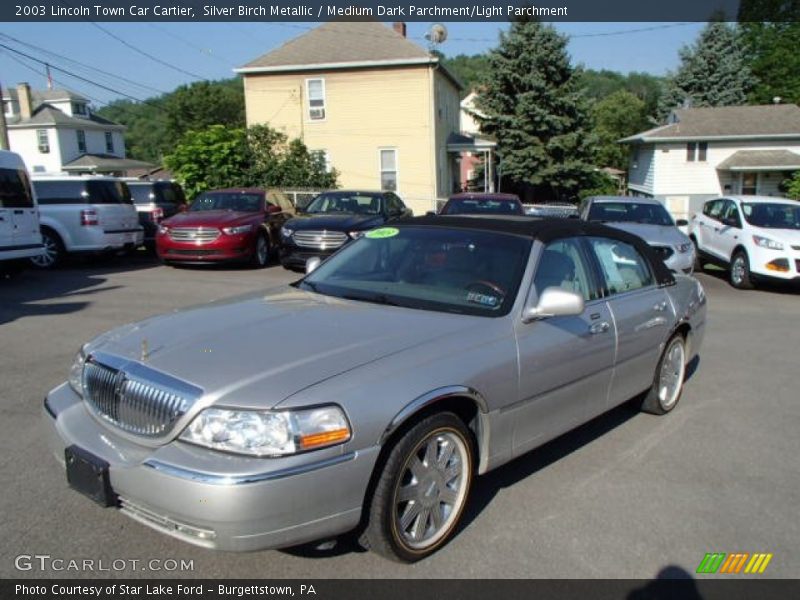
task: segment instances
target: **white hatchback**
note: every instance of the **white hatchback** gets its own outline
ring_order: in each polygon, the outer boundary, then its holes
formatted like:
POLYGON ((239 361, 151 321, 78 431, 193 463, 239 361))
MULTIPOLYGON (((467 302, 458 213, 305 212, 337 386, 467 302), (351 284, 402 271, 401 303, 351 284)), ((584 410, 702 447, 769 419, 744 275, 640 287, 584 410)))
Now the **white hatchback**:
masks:
POLYGON ((18 260, 39 256, 43 250, 36 199, 33 193, 25 165, 20 156, 10 151, 0 150, 0 264, 19 264, 18 260))
POLYGON ((698 269, 705 262, 715 263, 728 268, 731 285, 740 289, 750 289, 758 278, 800 281, 800 202, 781 198, 753 196, 728 196, 707 201, 701 212, 694 215, 690 222, 690 237, 697 247, 698 269))

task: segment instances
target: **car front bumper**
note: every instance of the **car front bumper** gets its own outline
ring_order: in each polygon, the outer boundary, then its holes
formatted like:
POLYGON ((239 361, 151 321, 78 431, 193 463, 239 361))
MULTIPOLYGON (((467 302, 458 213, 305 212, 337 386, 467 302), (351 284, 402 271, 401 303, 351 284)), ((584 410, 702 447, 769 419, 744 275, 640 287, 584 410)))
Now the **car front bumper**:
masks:
POLYGON ((197 263, 230 262, 248 260, 253 254, 255 250, 255 237, 249 234, 234 235, 228 236, 222 235, 212 242, 207 243, 179 242, 170 239, 168 235, 156 234, 156 247, 158 256, 163 260, 172 262, 197 263))
POLYGON ((694 248, 689 251, 684 253, 680 253, 676 251, 664 262, 667 267, 674 272, 689 275, 693 273, 695 258, 694 248))
POLYGON ((775 250, 754 246, 749 251, 749 265, 751 274, 758 276, 760 278, 765 278, 788 281, 800 281, 800 250, 794 250, 791 246, 782 250, 775 250), (782 261, 789 269, 785 271, 779 271, 767 266, 776 261, 782 261))
POLYGON ((44 407, 48 442, 56 458, 63 463, 65 448, 76 446, 107 462, 111 487, 119 499, 119 508, 126 515, 154 529, 195 545, 229 551, 246 551, 290 546, 334 536, 353 529, 359 523, 367 486, 380 450, 378 446, 348 453, 341 446, 291 457, 258 459, 215 452, 182 442, 173 442, 154 448, 140 445, 121 437, 90 414, 80 397, 65 383, 48 393, 44 407))
POLYGON ((282 265, 288 269, 295 269, 304 270, 308 258, 317 257, 324 260, 336 252, 338 248, 330 250, 315 250, 305 248, 301 249, 295 246, 290 246, 284 245, 280 253, 280 260, 282 265))

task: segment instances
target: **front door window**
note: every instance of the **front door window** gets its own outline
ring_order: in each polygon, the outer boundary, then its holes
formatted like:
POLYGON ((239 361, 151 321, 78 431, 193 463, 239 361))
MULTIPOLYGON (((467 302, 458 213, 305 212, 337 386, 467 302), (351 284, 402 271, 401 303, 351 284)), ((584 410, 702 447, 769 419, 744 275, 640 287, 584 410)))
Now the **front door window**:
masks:
POLYGON ((757 195, 757 173, 742 173, 741 193, 744 195, 757 195))

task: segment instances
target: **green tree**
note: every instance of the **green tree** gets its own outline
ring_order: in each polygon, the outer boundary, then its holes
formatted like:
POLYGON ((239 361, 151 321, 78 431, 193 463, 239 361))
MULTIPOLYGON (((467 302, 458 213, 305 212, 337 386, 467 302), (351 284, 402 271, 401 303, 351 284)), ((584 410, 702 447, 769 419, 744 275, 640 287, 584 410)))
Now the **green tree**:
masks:
POLYGON ((596 101, 601 101, 620 91, 627 91, 645 103, 645 112, 648 116, 655 117, 664 79, 647 73, 632 72, 625 75, 618 72, 603 69, 599 71, 589 69, 581 72, 580 79, 581 85, 586 91, 587 96, 596 101))
POLYGON ((468 55, 460 54, 450 58, 443 57, 442 61, 444 65, 464 86, 463 95, 467 95, 471 91, 483 80, 488 72, 489 68, 488 56, 484 54, 468 55))
POLYGON ((117 100, 95 111, 102 117, 126 126, 126 130, 124 135, 127 155, 132 158, 160 164, 163 154, 171 150, 174 144, 165 136, 166 124, 166 114, 163 107, 163 99, 150 99, 147 103, 139 103, 128 100, 117 100))
POLYGON ((628 147, 617 142, 622 138, 632 135, 646 128, 648 123, 645 102, 626 90, 619 90, 597 103, 593 109, 593 114, 598 142, 596 149, 596 162, 599 166, 610 167, 626 170, 628 166, 628 147))
POLYGON ((785 194, 789 198, 800 200, 800 170, 794 172, 792 176, 788 177, 783 181, 781 182, 780 187, 781 192, 785 194))
POLYGON ((193 198, 200 192, 214 188, 244 186, 249 185, 252 157, 247 142, 247 134, 244 128, 230 128, 223 125, 214 125, 199 131, 189 131, 185 133, 170 155, 165 156, 164 163, 174 174, 186 191, 187 197, 193 198))
POLYGON ((289 140, 287 135, 266 125, 257 125, 247 130, 248 148, 251 156, 250 179, 254 185, 265 187, 302 187, 333 188, 337 185, 338 174, 335 170, 327 171, 324 157, 320 153, 310 152, 302 141, 298 139, 289 140))
POLYGON ((665 119, 674 108, 679 107, 688 102, 694 107, 707 107, 741 105, 746 104, 748 96, 755 84, 755 79, 747 63, 744 47, 737 28, 722 21, 712 21, 706 25, 695 43, 680 50, 681 63, 677 71, 667 79, 664 92, 659 102, 659 117, 665 119))
POLYGON ((165 99, 166 120, 166 134, 177 141, 187 131, 204 129, 209 126, 218 124, 233 128, 245 127, 243 85, 239 78, 216 82, 202 81, 180 86, 165 99))
POLYGON ((514 21, 507 33, 501 33, 499 46, 488 55, 490 69, 483 82, 485 86, 478 100, 479 107, 487 116, 479 123, 483 132, 496 137, 498 162, 503 176, 502 190, 516 189, 521 192, 532 191, 536 200, 575 200, 581 187, 589 180, 593 168, 591 160, 594 137, 590 134, 588 103, 579 85, 579 80, 567 54, 567 38, 557 33, 553 27, 537 21, 514 21))

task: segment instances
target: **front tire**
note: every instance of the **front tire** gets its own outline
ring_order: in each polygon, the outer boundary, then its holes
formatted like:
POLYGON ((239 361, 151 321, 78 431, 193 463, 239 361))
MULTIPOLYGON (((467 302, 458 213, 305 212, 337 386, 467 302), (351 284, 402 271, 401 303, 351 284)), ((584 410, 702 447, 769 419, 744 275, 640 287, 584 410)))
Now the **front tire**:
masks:
POLYGON ((260 233, 256 241, 255 248, 250 262, 252 267, 257 269, 264 268, 269 262, 271 254, 270 242, 266 234, 260 233))
POLYGON ((730 282, 733 287, 743 290, 748 290, 753 288, 753 283, 749 265, 749 260, 747 254, 743 250, 739 250, 734 255, 731 261, 729 272, 730 282))
POLYGON ((704 272, 704 262, 701 256, 700 252, 696 238, 690 237, 692 243, 693 243, 695 255, 693 270, 695 272, 704 272))
POLYGON ((402 562, 415 562, 430 555, 447 542, 455 530, 467 502, 474 469, 474 446, 472 437, 462 420, 452 413, 442 412, 423 419, 402 436, 391 449, 368 504, 368 520, 362 540, 366 546, 385 557, 402 562))
POLYGON ((657 366, 652 387, 647 393, 642 404, 642 410, 650 414, 661 415, 671 411, 677 404, 682 393, 686 372, 686 341, 683 335, 676 333, 667 343, 657 366))
POLYGON ((57 267, 63 259, 65 252, 64 244, 56 233, 48 229, 42 229, 41 233, 44 249, 43 253, 35 257, 30 258, 30 262, 36 267, 42 269, 51 269, 57 267))

